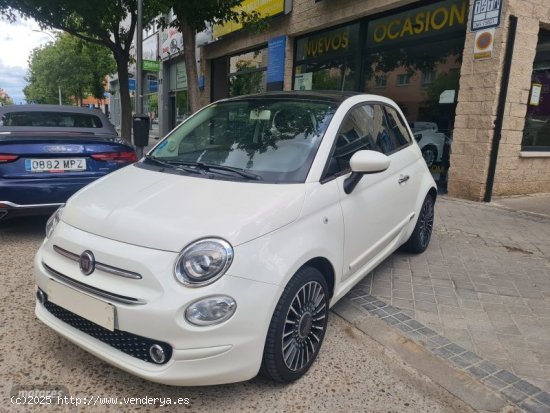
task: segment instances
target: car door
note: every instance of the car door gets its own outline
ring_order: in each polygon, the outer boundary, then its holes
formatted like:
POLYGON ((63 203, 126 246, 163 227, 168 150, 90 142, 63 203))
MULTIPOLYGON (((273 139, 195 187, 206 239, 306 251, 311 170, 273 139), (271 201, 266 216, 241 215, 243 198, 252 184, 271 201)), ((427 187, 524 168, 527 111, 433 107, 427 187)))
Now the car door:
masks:
POLYGON ((414 201, 410 198, 411 176, 411 168, 414 163, 414 152, 405 151, 411 144, 409 134, 396 136, 395 127, 401 133, 400 125, 393 125, 394 117, 390 118, 383 104, 367 103, 355 107, 346 115, 338 134, 325 173, 324 179, 336 179, 340 190, 339 194, 344 220, 345 239, 343 253, 343 280, 358 272, 361 272, 372 264, 382 259, 395 249, 407 225, 412 218, 414 201), (390 156, 390 166, 386 171, 363 176, 360 182, 350 194, 344 192, 344 182, 350 175, 349 161, 352 155, 359 150, 375 150, 390 156))

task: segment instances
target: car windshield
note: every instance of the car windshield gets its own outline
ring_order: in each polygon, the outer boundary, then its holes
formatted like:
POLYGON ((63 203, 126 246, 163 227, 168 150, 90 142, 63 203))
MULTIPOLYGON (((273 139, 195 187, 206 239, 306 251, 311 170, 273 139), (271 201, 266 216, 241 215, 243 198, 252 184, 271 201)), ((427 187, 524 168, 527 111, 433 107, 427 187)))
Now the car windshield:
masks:
POLYGON ((46 111, 17 111, 5 113, 0 120, 0 126, 12 126, 35 127, 66 127, 71 128, 75 127, 88 128, 102 128, 102 123, 99 117, 89 114, 46 111))
POLYGON ((254 179, 268 182, 287 183, 304 182, 323 135, 337 107, 336 103, 325 101, 253 98, 222 102, 210 106, 201 111, 177 128, 160 143, 148 157, 149 161, 155 161, 189 170, 202 169, 219 176, 223 179, 254 179))

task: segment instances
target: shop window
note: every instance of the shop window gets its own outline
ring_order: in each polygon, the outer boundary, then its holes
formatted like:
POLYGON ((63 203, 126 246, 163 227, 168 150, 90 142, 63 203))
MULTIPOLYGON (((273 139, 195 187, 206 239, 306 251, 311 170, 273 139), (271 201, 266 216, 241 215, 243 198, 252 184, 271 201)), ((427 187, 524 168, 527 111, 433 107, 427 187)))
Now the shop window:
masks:
POLYGON ((357 56, 359 47, 359 23, 319 32, 296 40, 296 64, 294 70, 294 90, 356 90, 358 83, 358 68, 360 61, 357 56))
POLYGON ((267 67, 267 49, 265 48, 229 57, 229 97, 260 93, 266 91, 267 81, 266 73, 267 67))
POLYGON ((397 75, 397 85, 400 86, 405 86, 410 84, 411 75, 409 74, 401 74, 397 75))
POLYGON ((537 48, 531 80, 531 92, 529 97, 528 106, 522 142, 522 150, 527 151, 550 151, 550 31, 546 30, 540 30, 539 35, 537 48))
POLYGON ((295 73, 295 79, 294 90, 355 90, 356 80, 355 59, 351 58, 333 59, 313 62, 297 66, 295 73))

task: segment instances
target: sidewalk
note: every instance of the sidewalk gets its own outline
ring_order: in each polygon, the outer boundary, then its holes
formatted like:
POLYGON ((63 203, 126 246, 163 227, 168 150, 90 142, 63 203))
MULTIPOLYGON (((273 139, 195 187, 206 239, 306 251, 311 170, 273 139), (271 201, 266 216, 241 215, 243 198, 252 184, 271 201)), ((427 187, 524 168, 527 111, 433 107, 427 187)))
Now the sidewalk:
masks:
POLYGON ((491 204, 483 204, 440 197, 436 206, 436 220, 430 248, 422 255, 414 255, 396 252, 351 291, 335 311, 346 318, 346 306, 352 306, 366 315, 379 317, 402 335, 422 345, 433 354, 450 362, 452 366, 480 380, 529 412, 550 412, 550 214, 543 215, 550 207, 550 195, 512 199, 500 199, 491 204), (514 211, 514 205, 527 212, 514 211))

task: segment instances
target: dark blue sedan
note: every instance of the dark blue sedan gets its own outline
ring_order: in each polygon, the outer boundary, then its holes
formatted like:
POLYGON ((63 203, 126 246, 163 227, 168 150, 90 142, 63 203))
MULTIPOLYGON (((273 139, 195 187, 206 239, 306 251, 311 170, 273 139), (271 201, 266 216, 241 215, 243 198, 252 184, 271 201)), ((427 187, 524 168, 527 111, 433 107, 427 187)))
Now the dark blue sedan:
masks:
POLYGON ((35 214, 50 213, 77 191, 94 180, 136 161, 137 157, 133 147, 125 140, 120 137, 105 115, 98 110, 78 107, 45 105, 18 105, 0 107, 0 218, 35 214))

